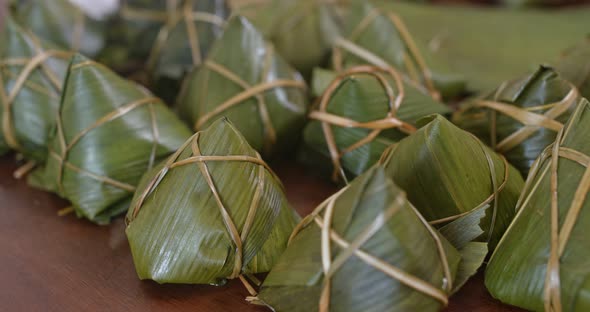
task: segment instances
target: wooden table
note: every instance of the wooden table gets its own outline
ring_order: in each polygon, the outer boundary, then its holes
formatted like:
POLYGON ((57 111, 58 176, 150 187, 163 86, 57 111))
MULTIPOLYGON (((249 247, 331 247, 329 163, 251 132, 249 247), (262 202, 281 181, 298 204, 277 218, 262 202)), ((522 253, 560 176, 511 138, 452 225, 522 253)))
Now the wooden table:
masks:
MULTIPOLYGON (((17 167, 13 154, 0 159, 0 311, 180 311, 203 312, 234 311, 247 312, 268 311, 264 308, 248 305, 244 300, 248 293, 239 282, 233 281, 222 287, 195 285, 162 285, 149 281, 140 281, 136 275, 124 231, 124 221, 119 217, 109 226, 98 226, 72 216, 58 217, 56 212, 69 204, 53 195, 29 188, 24 181, 13 179, 12 173, 17 167)), ((302 215, 309 212, 335 190, 333 186, 318 178, 305 173, 304 169, 296 165, 278 164, 276 168, 285 185, 290 201, 302 215)), ((466 285, 463 290, 453 297, 447 311, 463 312, 522 311, 504 305, 491 298, 483 286, 482 276, 480 273, 466 285)))

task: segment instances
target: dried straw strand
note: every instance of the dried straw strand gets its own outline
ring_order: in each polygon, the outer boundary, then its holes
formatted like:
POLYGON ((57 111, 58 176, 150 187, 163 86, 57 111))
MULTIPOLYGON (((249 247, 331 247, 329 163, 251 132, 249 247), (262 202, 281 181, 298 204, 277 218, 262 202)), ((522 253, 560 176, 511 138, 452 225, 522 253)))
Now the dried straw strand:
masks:
POLYGON ((570 91, 559 101, 552 103, 548 103, 533 107, 521 108, 517 107, 512 104, 502 102, 497 99, 499 92, 495 93, 494 100, 476 100, 474 106, 475 107, 488 109, 492 115, 492 119, 490 123, 490 136, 493 149, 499 152, 504 153, 509 151, 529 138, 536 132, 543 128, 558 132, 564 125, 556 120, 569 110, 571 106, 575 104, 580 95, 577 88, 572 85, 570 91), (498 142, 497 131, 497 114, 499 113, 511 118, 523 124, 523 127, 498 142), (537 113, 533 111, 543 110, 549 108, 545 113, 537 113))
POLYGON ((396 117, 398 109, 402 105, 405 94, 402 80, 400 74, 392 68, 383 68, 372 66, 357 66, 347 70, 335 78, 326 89, 321 98, 318 108, 310 113, 310 119, 317 120, 321 122, 323 132, 333 165, 333 169, 332 180, 337 181, 342 170, 341 159, 344 155, 374 140, 383 130, 395 128, 409 135, 417 130, 410 124, 403 121, 396 117), (333 95, 343 80, 354 75, 368 75, 375 78, 379 83, 383 89, 388 99, 388 106, 389 110, 387 114, 383 119, 367 122, 360 122, 340 116, 328 113, 327 110, 333 95), (333 133, 332 126, 336 126, 350 128, 359 128, 372 130, 366 137, 345 148, 341 149, 337 146, 336 140, 333 133), (390 84, 385 75, 393 79, 395 88, 390 84))
POLYGON ((428 92, 434 99, 439 100, 441 96, 435 86, 432 78, 432 74, 414 40, 402 19, 396 14, 392 12, 385 13, 379 9, 375 8, 367 14, 355 28, 347 38, 337 38, 334 43, 332 62, 334 67, 339 73, 343 71, 343 50, 356 56, 376 66, 386 68, 396 68, 372 52, 356 44, 355 41, 369 26, 373 22, 380 16, 385 15, 395 27, 403 42, 408 53, 404 55, 404 63, 408 74, 415 85, 425 86, 428 92))

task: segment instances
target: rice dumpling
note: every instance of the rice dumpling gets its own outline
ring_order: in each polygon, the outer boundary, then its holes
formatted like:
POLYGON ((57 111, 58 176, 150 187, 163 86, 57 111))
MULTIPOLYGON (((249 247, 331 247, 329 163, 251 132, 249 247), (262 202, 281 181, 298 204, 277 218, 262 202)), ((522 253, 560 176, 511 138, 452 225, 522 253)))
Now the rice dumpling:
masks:
POLYGON ((126 232, 139 279, 151 279, 159 283, 222 284, 227 280, 252 274, 269 271, 286 246, 289 235, 300 219, 287 202, 280 180, 239 132, 227 119, 223 118, 213 123, 205 130, 198 132, 188 140, 170 157, 144 176, 127 215, 127 225, 126 232))
POLYGON ((60 47, 67 50, 79 52, 87 56, 92 57, 96 56, 106 45, 106 36, 105 34, 108 24, 106 20, 99 20, 92 18, 87 15, 78 7, 68 0, 20 0, 14 7, 17 20, 23 25, 27 25, 37 36, 55 44, 60 47))
POLYGON ((201 65, 214 41, 222 34, 229 11, 225 0, 171 0, 161 1, 127 0, 123 4, 120 14, 126 38, 126 44, 131 58, 145 60, 150 82, 158 92, 162 92, 169 97, 176 95, 181 80, 185 74, 195 66, 201 65), (168 91, 166 87, 172 88, 168 91))
POLYGON ((369 2, 360 0, 354 0, 351 5, 342 36, 334 41, 334 46, 332 58, 334 69, 340 72, 351 66, 357 65, 370 64, 381 67, 392 67, 400 70, 416 84, 424 85, 434 98, 438 98, 441 94, 446 97, 455 96, 464 91, 465 83, 462 78, 454 74, 441 63, 434 61, 432 56, 427 54, 428 50, 419 46, 415 41, 401 18, 392 11, 384 11, 374 6, 369 2))
POLYGON ((252 147, 261 152, 265 157, 292 148, 304 123, 307 108, 306 97, 306 86, 300 75, 290 67, 247 19, 239 15, 230 20, 224 33, 214 46, 205 62, 188 75, 177 103, 179 115, 197 131, 205 128, 220 116, 227 116, 241 132, 252 147))
POLYGON ((0 155, 11 149, 21 152, 26 158, 39 163, 43 163, 47 156, 47 136, 55 122, 62 86, 71 53, 60 50, 50 43, 44 42, 19 24, 9 15, 4 17, 4 23, 0 49, 0 102, 2 109, 0 113, 1 122, 0 139, 0 155))
POLYGON ((485 283, 492 295, 504 302, 534 311, 590 311, 590 278, 588 229, 590 225, 590 199, 587 195, 590 190, 590 103, 583 98, 578 105, 567 124, 558 134, 555 142, 544 151, 533 166, 517 205, 518 213, 491 258, 485 274, 485 283))
MULTIPOLYGON (((433 99, 419 86, 403 81, 401 74, 391 68, 380 68, 366 65, 351 67, 329 81, 318 105, 313 108, 309 116, 311 120, 304 129, 302 146, 297 156, 301 162, 321 168, 329 168, 332 178, 336 183, 344 175, 346 179, 358 176, 378 161, 384 150, 408 135, 416 131, 415 124, 417 120, 426 115, 437 113, 443 114, 451 112, 449 108, 433 99)), ((327 84, 315 80, 331 78, 325 73, 314 77, 314 86, 327 84)))
POLYGON ((500 238, 514 217, 516 203, 524 183, 518 171, 507 162, 504 157, 495 153, 474 136, 458 128, 439 115, 426 117, 421 123, 429 122, 416 132, 385 151, 381 163, 385 166, 387 174, 403 189, 407 192, 410 201, 430 223, 437 226, 459 218, 486 205, 490 206, 480 224, 484 232, 477 240, 488 242, 490 251, 494 249, 500 238))
POLYGON ((332 40, 338 35, 342 17, 340 13, 341 9, 340 0, 271 0, 253 1, 235 0, 230 2, 235 12, 248 18, 276 48, 289 64, 293 66, 308 79, 314 67, 326 62, 331 46, 332 40))
POLYGON ((404 311, 438 311, 447 304, 459 263, 461 259, 455 248, 431 227, 407 200, 403 191, 388 178, 381 167, 377 166, 371 169, 320 205, 296 227, 291 236, 288 248, 273 268, 264 282, 257 298, 249 298, 254 303, 267 305, 275 311, 287 312, 370 311, 375 312, 404 311))
POLYGON ((502 154, 526 177, 531 165, 543 150, 555 140, 556 135, 571 114, 579 97, 578 89, 557 74, 553 69, 541 66, 536 72, 523 78, 505 82, 487 96, 467 101, 454 116, 453 122, 462 128, 474 134, 493 149, 502 154))
POLYGON ((144 172, 149 169, 160 160, 174 152, 192 133, 160 99, 154 97, 144 88, 117 75, 105 67, 80 55, 76 55, 72 59, 67 74, 56 124, 48 144, 49 155, 45 170, 29 176, 31 184, 53 191, 70 201, 77 215, 100 224, 108 223, 112 217, 124 212, 128 207, 136 186, 144 172))
POLYGON ((578 89, 583 97, 590 98, 590 36, 585 41, 564 51, 559 60, 555 65, 555 69, 566 79, 573 83, 578 89))

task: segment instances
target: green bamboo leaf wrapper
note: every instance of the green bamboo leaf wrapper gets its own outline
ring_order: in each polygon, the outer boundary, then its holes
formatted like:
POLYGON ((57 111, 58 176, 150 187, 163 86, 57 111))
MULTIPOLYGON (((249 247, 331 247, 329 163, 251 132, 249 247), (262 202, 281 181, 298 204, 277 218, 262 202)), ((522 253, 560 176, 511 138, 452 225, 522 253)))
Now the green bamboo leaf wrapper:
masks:
POLYGON ((100 55, 100 61, 105 63, 121 72, 131 73, 134 80, 141 81, 144 85, 148 85, 158 96, 169 102, 175 101, 184 77, 193 67, 201 65, 214 41, 223 33, 225 20, 229 15, 230 10, 225 0, 162 0, 158 1, 140 0, 127 0, 122 3, 121 8, 114 21, 114 25, 109 32, 110 46, 100 55))
POLYGON ((311 121, 305 126, 303 133, 303 143, 298 153, 298 158, 303 163, 323 169, 327 174, 331 174, 333 180, 338 181, 342 174, 350 178, 361 174, 378 161, 384 150, 416 130, 415 125, 418 119, 434 113, 450 113, 450 109, 443 104, 433 99, 419 86, 403 81, 400 74, 393 69, 385 70, 370 66, 355 66, 336 76, 317 71, 312 85, 322 88, 318 85, 326 86, 327 91, 323 95, 319 104, 312 109, 310 116, 311 121), (347 118, 347 123, 340 123, 335 118, 347 118), (326 83, 318 80, 331 79, 326 83))
POLYGON ((27 158, 40 163, 44 162, 47 156, 47 137, 50 130, 55 121, 64 77, 67 69, 70 53, 60 50, 53 45, 43 41, 18 24, 10 14, 5 17, 0 49, 0 105, 2 109, 0 113, 0 155, 11 149, 21 152, 27 158))
POLYGON ((343 35, 334 41, 334 52, 332 56, 333 66, 338 72, 346 68, 355 65, 370 64, 382 67, 392 67, 402 71, 411 80, 428 88, 430 92, 437 95, 441 94, 446 97, 456 96, 464 91, 465 81, 441 61, 434 59, 427 48, 417 44, 413 37, 413 29, 405 25, 403 18, 390 11, 381 10, 367 1, 353 0, 344 26, 343 35))
POLYGON ((221 284, 230 279, 246 274, 269 271, 285 248, 289 234, 300 219, 287 201, 280 181, 234 126, 226 119, 220 119, 204 130, 195 134, 173 155, 143 178, 127 216, 127 226, 126 231, 138 276, 142 279, 150 279, 162 283, 221 284))
POLYGON ((566 79, 575 85, 579 90, 581 95, 586 98, 590 98, 590 36, 585 41, 567 49, 562 53, 560 58, 555 64, 555 69, 566 79))
POLYGON ((457 271, 453 286, 453 294, 460 290, 471 277, 476 274, 478 270, 483 264, 489 250, 487 242, 480 242, 474 241, 484 233, 480 225, 481 221, 485 218, 487 211, 491 208, 488 204, 478 209, 474 209, 468 214, 460 218, 445 225, 439 229, 439 233, 445 237, 459 252, 461 256, 461 261, 457 271))
POLYGON ((321 205, 297 227, 292 236, 289 246, 267 277, 257 298, 253 299, 255 303, 266 304, 278 312, 307 311, 439 311, 444 305, 451 289, 460 259, 458 252, 423 219, 407 200, 403 191, 388 178, 381 167, 376 166, 360 176, 347 187, 333 196, 321 205), (422 292, 414 288, 417 284, 424 285, 428 291, 422 292), (386 272, 379 269, 396 271, 393 276, 386 272), (322 302, 328 303, 322 310, 322 302))
POLYGON ((495 88, 504 80, 525 75, 541 64, 546 63, 556 58, 562 50, 577 43, 587 36, 590 23, 588 19, 590 8, 582 6, 551 11, 535 10, 509 10, 491 7, 426 5, 386 0, 372 0, 383 10, 396 13, 403 19, 418 45, 426 47, 433 57, 450 68, 452 72, 463 77, 467 83, 467 90, 474 92, 486 92, 495 88))
POLYGON ((58 115, 57 123, 49 142, 49 157, 44 171, 32 176, 31 183, 55 192, 70 201, 77 215, 99 224, 108 223, 112 217, 126 211, 136 186, 143 174, 160 160, 174 152, 192 134, 185 126, 167 107, 161 100, 152 96, 147 90, 136 84, 120 77, 105 67, 77 54, 72 60, 67 75, 58 115))
POLYGON ((466 101, 461 108, 453 117, 453 122, 462 128, 474 134, 484 142, 503 155, 526 177, 531 165, 543 150, 554 141, 557 133, 563 126, 575 108, 575 104, 579 98, 579 92, 572 84, 561 77, 553 69, 542 66, 535 72, 522 78, 505 82, 498 88, 485 97, 466 101))
POLYGON ((424 216, 430 222, 438 225, 454 219, 482 206, 491 205, 480 224, 485 233, 479 237, 478 241, 488 242, 490 251, 494 249, 500 238, 514 217, 516 203, 523 185, 522 178, 516 169, 507 163, 505 159, 491 150, 474 136, 458 128, 441 116, 431 116, 423 122, 430 121, 416 132, 385 151, 382 161, 388 175, 402 188, 407 192, 409 200, 424 216))
POLYGON ((333 80, 338 76, 338 73, 332 70, 317 67, 313 69, 311 84, 311 93, 312 97, 317 98, 321 97, 321 96, 325 91, 333 80))
POLYGON ((587 230, 590 226, 590 201, 587 196, 590 186, 590 103, 582 98, 567 124, 554 143, 545 150, 533 167, 518 204, 518 214, 502 239, 491 258, 485 274, 485 282, 488 289, 493 296, 504 302, 530 310, 539 311, 588 311, 590 307, 590 268, 587 255, 589 247, 587 230), (552 277, 553 283, 546 282, 547 274, 552 277))
POLYGON ((74 4, 67 0, 51 0, 47 1, 30 0, 26 1, 20 1, 15 7, 15 11, 17 18, 21 24, 26 25, 38 36, 65 49, 82 53, 90 57, 96 56, 106 46, 106 30, 108 26, 108 21, 94 19, 88 16, 74 4))
POLYGON ((232 1, 232 6, 236 13, 247 17, 264 35, 267 39, 273 43, 279 53, 292 65, 306 77, 309 77, 314 67, 326 62, 333 38, 340 32, 341 16, 341 7, 337 1, 295 0, 273 0, 248 2, 250 1, 232 1))
POLYGON ((268 156, 291 149, 299 136, 299 132, 303 125, 307 108, 305 83, 299 74, 291 68, 245 17, 237 16, 230 21, 222 37, 216 42, 204 64, 188 75, 177 103, 177 109, 181 118, 192 125, 195 130, 204 129, 220 116, 227 116, 241 132, 252 147, 268 156))
POLYGON ((180 80, 193 66, 200 65, 205 58, 212 44, 222 33, 225 20, 229 14, 229 9, 224 0, 213 0, 199 1, 195 0, 147 2, 140 0, 129 0, 122 9, 121 16, 126 26, 133 55, 137 57, 147 59, 147 69, 155 80, 162 78, 180 80))

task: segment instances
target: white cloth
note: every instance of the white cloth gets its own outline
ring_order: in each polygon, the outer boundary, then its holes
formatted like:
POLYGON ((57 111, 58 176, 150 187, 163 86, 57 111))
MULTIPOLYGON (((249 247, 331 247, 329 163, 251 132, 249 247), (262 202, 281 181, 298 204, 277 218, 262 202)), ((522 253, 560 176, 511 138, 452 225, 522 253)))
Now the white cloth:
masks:
POLYGON ((120 4, 120 0, 68 0, 73 4, 77 6, 89 16, 95 19, 99 19, 100 20, 105 18, 113 13, 118 9, 120 4))

